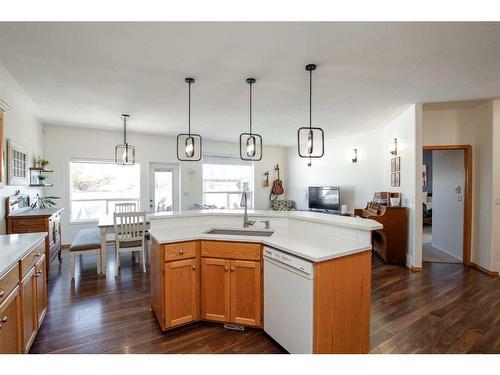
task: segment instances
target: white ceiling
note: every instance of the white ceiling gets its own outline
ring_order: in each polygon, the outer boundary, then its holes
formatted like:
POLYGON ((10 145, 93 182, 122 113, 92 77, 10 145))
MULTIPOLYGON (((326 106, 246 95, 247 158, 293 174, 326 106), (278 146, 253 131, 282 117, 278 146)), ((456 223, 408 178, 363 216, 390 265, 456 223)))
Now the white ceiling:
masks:
POLYGON ((248 124, 248 87, 244 79, 251 76, 257 79, 254 89, 254 131, 261 133, 265 144, 292 145, 296 140, 296 129, 308 123, 308 75, 304 68, 307 63, 319 64, 314 76, 313 123, 324 128, 328 138, 382 126, 412 103, 496 97, 500 95, 500 23, 275 23, 0 23, 0 60, 39 107, 43 123, 113 129, 122 129, 120 113, 130 113, 129 130, 137 132, 174 135, 187 129, 187 86, 183 80, 188 75, 197 79, 192 89, 192 128, 208 139, 236 142, 248 124))

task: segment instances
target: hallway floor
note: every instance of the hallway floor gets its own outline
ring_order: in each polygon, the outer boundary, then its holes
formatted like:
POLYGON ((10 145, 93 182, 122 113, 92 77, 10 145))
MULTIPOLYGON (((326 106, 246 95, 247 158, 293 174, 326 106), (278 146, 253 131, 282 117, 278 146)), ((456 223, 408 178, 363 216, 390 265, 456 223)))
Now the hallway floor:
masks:
POLYGON ((422 256, 422 261, 425 262, 448 263, 457 263, 461 264, 462 261, 440 250, 432 245, 432 225, 424 225, 423 228, 422 256))

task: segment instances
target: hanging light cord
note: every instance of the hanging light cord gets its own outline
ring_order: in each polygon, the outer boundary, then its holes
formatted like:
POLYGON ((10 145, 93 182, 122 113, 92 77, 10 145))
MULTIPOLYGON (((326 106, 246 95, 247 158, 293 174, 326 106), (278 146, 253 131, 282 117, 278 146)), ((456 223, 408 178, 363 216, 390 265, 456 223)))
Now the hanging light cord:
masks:
POLYGON ((309 112, 310 127, 310 131, 312 128, 312 70, 310 70, 309 73, 310 75, 309 100, 310 114, 309 112))
POLYGON ((190 124, 191 100, 191 82, 188 82, 189 87, 188 92, 188 97, 189 95, 188 102, 188 129, 189 137, 191 136, 190 133, 190 124))
POLYGON ((124 129, 124 145, 128 144, 127 143, 126 138, 126 126, 127 116, 124 115, 123 117, 124 129))
POLYGON ((252 133, 252 83, 250 83, 249 97, 249 110, 250 114, 249 118, 250 124, 250 130, 249 132, 251 137, 252 133))

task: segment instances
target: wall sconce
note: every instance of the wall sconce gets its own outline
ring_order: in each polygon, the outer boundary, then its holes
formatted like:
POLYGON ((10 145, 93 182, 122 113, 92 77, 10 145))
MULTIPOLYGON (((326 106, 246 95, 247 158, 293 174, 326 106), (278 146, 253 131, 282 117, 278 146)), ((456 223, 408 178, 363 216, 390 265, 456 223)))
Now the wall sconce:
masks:
POLYGON ((397 138, 393 138, 393 139, 389 141, 389 146, 390 154, 394 156, 398 155, 397 154, 397 138))
POLYGON ((357 163, 358 159, 357 150, 358 149, 354 148, 351 153, 351 158, 353 163, 357 163))

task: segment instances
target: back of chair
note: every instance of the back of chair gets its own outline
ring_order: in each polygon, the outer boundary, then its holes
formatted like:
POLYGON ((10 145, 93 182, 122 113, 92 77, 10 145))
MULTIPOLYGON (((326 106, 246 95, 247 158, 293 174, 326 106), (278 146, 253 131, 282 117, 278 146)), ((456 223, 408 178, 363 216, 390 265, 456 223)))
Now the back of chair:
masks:
POLYGON ((120 213, 116 212, 114 214, 114 218, 115 240, 121 242, 144 240, 144 236, 146 227, 146 212, 124 212, 120 213))
POLYGON ((136 203, 116 203, 115 206, 115 212, 119 213, 124 212, 135 212, 136 210, 136 203))

